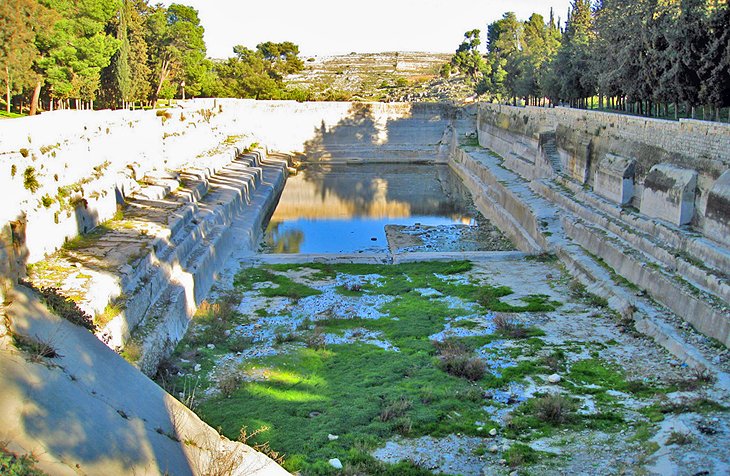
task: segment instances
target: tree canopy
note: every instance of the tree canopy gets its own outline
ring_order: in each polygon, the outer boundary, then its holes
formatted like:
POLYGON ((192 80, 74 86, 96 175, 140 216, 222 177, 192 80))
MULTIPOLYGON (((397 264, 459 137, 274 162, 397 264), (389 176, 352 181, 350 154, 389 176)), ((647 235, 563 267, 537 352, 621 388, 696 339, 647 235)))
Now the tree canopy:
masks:
POLYGON ((8 113, 12 107, 34 106, 40 98, 47 108, 70 107, 126 107, 131 103, 154 103, 161 98, 209 96, 251 97, 264 99, 301 97, 301 92, 288 90, 283 82, 286 77, 303 69, 298 46, 291 42, 262 42, 253 50, 243 46, 235 47, 231 58, 219 61, 207 59, 203 27, 196 9, 182 4, 150 5, 147 0, 7 0, 0 4, 0 81, 8 113))
POLYGON ((682 106, 688 115, 698 106, 708 106, 717 117, 721 108, 730 107, 730 7, 725 0, 574 0, 562 29, 551 14, 548 21, 535 13, 527 21, 519 21, 511 11, 487 26, 487 54, 481 54, 474 48, 468 48, 472 65, 479 65, 476 71, 462 66, 466 42, 459 46, 450 63, 471 82, 480 77, 475 86, 476 92, 498 101, 523 101, 527 104, 567 104, 578 107, 586 107, 597 99, 598 105, 619 108, 642 114, 659 114, 663 110, 665 115, 671 104, 675 114, 682 106))

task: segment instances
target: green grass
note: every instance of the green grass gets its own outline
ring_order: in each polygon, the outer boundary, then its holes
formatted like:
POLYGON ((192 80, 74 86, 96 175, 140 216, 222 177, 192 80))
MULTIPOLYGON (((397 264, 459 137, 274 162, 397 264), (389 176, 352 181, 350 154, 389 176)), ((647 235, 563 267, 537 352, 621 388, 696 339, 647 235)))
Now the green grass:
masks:
POLYGON ((260 294, 267 297, 288 297, 294 300, 298 300, 305 297, 321 294, 318 290, 294 281, 286 276, 280 274, 276 274, 264 268, 248 268, 239 272, 234 278, 234 286, 245 291, 249 291, 254 288, 254 284, 268 282, 274 283, 275 287, 268 287, 259 289, 260 294))
MULTIPOLYGON (((596 358, 592 358, 579 361, 572 364, 567 379, 579 387, 582 392, 594 394, 605 393, 606 390, 614 390, 629 393, 641 397, 650 397, 658 393, 666 393, 673 390, 673 388, 653 385, 640 381, 633 381, 627 380, 617 366, 596 358), (586 388, 585 385, 591 385, 593 388, 586 388)), ((574 384, 564 383, 565 387, 570 387, 574 384)))
MULTIPOLYGON (((337 456, 351 474, 431 474, 410 464, 388 465, 375 461, 368 452, 398 435, 413 437, 428 435, 437 437, 455 434, 485 436, 488 429, 499 425, 489 421, 482 407, 485 403, 482 389, 500 387, 531 375, 550 373, 538 359, 520 359, 515 366, 501 369, 499 376, 488 372, 477 382, 451 375, 440 368, 440 359, 429 336, 441 331, 449 320, 475 313, 464 309, 453 309, 438 299, 423 296, 415 289, 428 287, 482 306, 478 312, 491 310, 550 311, 560 305, 542 294, 523 297, 524 306, 503 303, 499 298, 512 294, 512 289, 456 278, 473 268, 470 262, 462 261, 446 263, 433 262, 392 265, 339 264, 272 265, 243 270, 235 276, 234 285, 238 292, 255 290, 264 297, 283 296, 295 300, 319 294, 319 290, 286 277, 282 272, 308 270, 306 281, 331 279, 339 275, 359 276, 378 275, 377 284, 363 283, 357 292, 342 286, 336 291, 347 298, 371 294, 394 296, 379 308, 386 316, 379 319, 335 318, 312 320, 318 333, 340 334, 349 329, 361 328, 378 333, 400 351, 394 353, 366 343, 322 346, 292 345, 282 354, 245 361, 239 372, 266 369, 269 378, 262 381, 243 381, 227 395, 214 396, 200 403, 199 412, 205 420, 231 438, 237 437, 243 425, 252 430, 265 426, 270 429, 254 438, 250 444, 268 442, 273 450, 285 453, 285 469, 306 474, 335 474, 326 461, 337 456), (266 282, 277 286, 259 288, 256 284, 266 282), (338 440, 329 441, 327 434, 338 434, 338 440)), ((194 330, 178 347, 177 356, 195 351, 203 374, 212 370, 216 359, 226 352, 225 345, 215 340, 216 349, 200 346, 199 332, 194 330)), ((545 333, 531 326, 524 337, 516 342, 517 354, 534 355, 546 344, 538 337, 545 333)), ((497 333, 458 339, 470 351, 504 337, 497 333)), ((206 315, 197 325, 206 338, 226 339, 216 329, 215 320, 206 315)), ((307 343, 312 330, 306 325, 296 330, 296 341, 307 343)), ((458 323, 467 328, 479 328, 478 321, 463 320, 458 323)), ((202 376, 201 390, 212 383, 202 376)))
POLYGON ((480 401, 476 401, 471 383, 444 373, 434 365, 432 356, 423 351, 392 353, 371 345, 356 344, 330 347, 320 350, 301 348, 292 353, 251 362, 249 366, 270 368, 268 381, 244 383, 230 398, 214 398, 201 405, 201 415, 215 427, 220 426, 226 436, 235 437, 242 425, 254 428, 266 425, 271 428, 258 442, 269 441, 271 447, 286 452, 289 461, 297 461, 300 467, 286 466, 291 471, 307 469, 321 460, 337 457, 348 463, 350 457, 349 449, 358 444, 373 448, 388 438, 402 433, 403 419, 409 420, 410 431, 405 434, 416 437, 422 435, 443 436, 452 433, 479 435, 475 421, 484 419, 480 401), (381 417, 382 411, 398 399, 406 399, 412 403, 397 417, 384 422, 381 417), (326 438, 329 433, 340 435, 339 439, 331 442, 326 438), (321 412, 317 417, 310 417, 311 412, 321 412))
POLYGON ((8 113, 5 109, 1 109, 3 110, 0 110, 0 118, 17 118, 24 117, 27 115, 23 114, 20 114, 12 112, 8 113))

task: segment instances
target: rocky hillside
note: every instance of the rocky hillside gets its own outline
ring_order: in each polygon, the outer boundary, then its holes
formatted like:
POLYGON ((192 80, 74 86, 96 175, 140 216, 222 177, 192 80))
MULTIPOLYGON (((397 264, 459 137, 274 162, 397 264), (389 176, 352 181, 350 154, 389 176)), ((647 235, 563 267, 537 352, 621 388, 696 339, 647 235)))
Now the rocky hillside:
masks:
POLYGON ((450 61, 452 54, 442 53, 400 52, 389 52, 385 53, 353 53, 346 55, 311 57, 305 59, 305 69, 302 73, 290 76, 287 81, 290 86, 313 90, 314 99, 325 100, 414 101, 430 101, 463 100, 472 94, 471 89, 464 84, 463 78, 453 78, 446 80, 439 77, 439 71, 443 64, 450 61))

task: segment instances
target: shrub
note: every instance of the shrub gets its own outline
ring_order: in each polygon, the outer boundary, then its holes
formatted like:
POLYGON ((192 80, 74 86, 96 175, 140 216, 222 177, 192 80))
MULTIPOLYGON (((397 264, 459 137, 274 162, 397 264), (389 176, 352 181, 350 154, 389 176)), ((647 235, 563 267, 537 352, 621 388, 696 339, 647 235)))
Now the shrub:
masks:
POLYGON ((385 422, 391 421, 403 416, 412 406, 412 401, 403 395, 394 401, 386 402, 382 409, 379 417, 380 421, 385 422))
POLYGON ((559 425, 569 421, 574 410, 574 406, 572 402, 562 395, 552 394, 537 399, 534 404, 535 417, 544 422, 554 425, 559 425))
POLYGON ((238 389, 243 381, 242 376, 236 367, 229 365, 221 369, 217 386, 223 395, 229 396, 238 389))
POLYGON ((692 442, 692 438, 690 433, 679 432, 674 430, 667 439, 665 445, 672 445, 674 444, 679 445, 684 445, 688 444, 692 442))
POLYGON ((315 326, 313 332, 307 337, 306 342, 307 347, 318 350, 323 349, 326 345, 326 340, 324 332, 320 326, 315 326))
POLYGON ((534 450, 530 447, 524 444, 519 443, 515 443, 506 451, 504 455, 510 467, 515 468, 527 464, 536 463, 538 460, 538 452, 534 450))
POLYGON ((296 335, 293 333, 285 332, 281 330, 278 330, 275 334, 275 343, 277 344, 281 344, 289 342, 292 342, 296 340, 296 335))
POLYGON ((36 172, 34 167, 30 166, 25 169, 24 174, 24 188, 34 193, 41 187, 37 179, 36 172))
POLYGON ((41 198, 41 204, 46 208, 50 208, 53 203, 54 203, 54 199, 47 194, 41 198))
POLYGON ((477 381, 482 379, 486 373, 486 364, 472 353, 471 349, 462 343, 453 339, 447 339, 442 342, 434 341, 433 343, 439 354, 439 367, 444 371, 455 376, 464 378, 471 381, 477 381))
POLYGON ((228 349, 232 352, 238 353, 243 351, 251 346, 253 342, 253 338, 249 336, 239 335, 230 336, 227 342, 228 349))
POLYGON ((173 362, 170 358, 162 358, 157 367, 155 378, 157 380, 166 380, 180 372, 180 368, 176 365, 173 362))
POLYGON ((32 362, 40 363, 44 361, 44 359, 52 359, 60 356, 51 343, 44 342, 37 337, 30 337, 17 334, 13 334, 12 337, 16 347, 28 354, 28 359, 32 362))
POLYGON ((20 151, 19 151, 22 157, 27 158, 29 154, 29 150, 26 148, 21 148, 20 151))
POLYGON ((440 69, 440 76, 445 79, 448 79, 451 75, 452 68, 450 63, 444 63, 440 69))
POLYGON ((401 435, 406 436, 411 433, 412 429, 412 422, 410 418, 406 416, 395 419, 392 425, 393 430, 401 435))
POLYGON ((43 476, 47 474, 35 468, 35 463, 39 460, 32 454, 19 456, 7 449, 7 442, 0 442, 0 474, 18 476, 43 476))
POLYGON ((493 321, 497 331, 505 336, 513 338, 523 338, 527 337, 528 333, 526 328, 502 314, 496 314, 493 321))
POLYGON ((17 168, 16 164, 12 164, 11 167, 10 174, 11 172, 11 178, 14 178, 17 173, 17 168))

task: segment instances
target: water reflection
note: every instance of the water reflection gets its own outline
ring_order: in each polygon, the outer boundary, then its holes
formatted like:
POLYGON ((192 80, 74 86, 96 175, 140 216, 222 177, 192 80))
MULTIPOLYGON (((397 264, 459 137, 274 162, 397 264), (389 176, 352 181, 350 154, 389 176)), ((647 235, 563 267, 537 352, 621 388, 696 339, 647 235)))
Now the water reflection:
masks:
POLYGON ((385 252, 388 247, 384 229, 385 225, 431 225, 474 224, 475 212, 465 188, 445 165, 374 164, 370 165, 310 165, 296 176, 290 177, 265 233, 264 251, 271 253, 328 253, 385 252))

